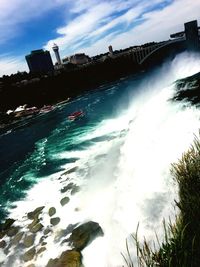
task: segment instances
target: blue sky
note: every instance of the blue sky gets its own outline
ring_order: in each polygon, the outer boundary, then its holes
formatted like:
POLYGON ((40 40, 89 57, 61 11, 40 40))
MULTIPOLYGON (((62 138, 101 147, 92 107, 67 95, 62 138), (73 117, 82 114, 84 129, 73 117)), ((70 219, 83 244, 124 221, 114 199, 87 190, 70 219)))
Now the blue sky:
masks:
POLYGON ((77 52, 85 52, 86 54, 93 55, 107 51, 107 47, 111 44, 115 50, 151 41, 156 41, 165 40, 169 38, 170 33, 182 30, 184 22, 195 19, 200 19, 200 0, 36 0, 32 1, 24 0, 0 0, 0 75, 13 73, 17 71, 27 70, 27 68, 24 56, 32 50, 43 48, 47 49, 51 52, 53 60, 55 60, 51 48, 54 43, 58 44, 60 48, 61 57, 67 56, 77 52))

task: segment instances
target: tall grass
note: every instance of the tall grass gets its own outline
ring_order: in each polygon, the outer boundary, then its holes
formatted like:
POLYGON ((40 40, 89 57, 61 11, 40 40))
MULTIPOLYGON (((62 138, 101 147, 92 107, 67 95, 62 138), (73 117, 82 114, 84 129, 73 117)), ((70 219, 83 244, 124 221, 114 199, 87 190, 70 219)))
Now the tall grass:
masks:
MULTIPOLYGON (((175 180, 178 184, 179 190, 179 200, 176 204, 180 211, 178 216, 177 216, 174 224, 171 222, 166 225, 165 221, 163 222, 164 234, 164 241, 161 243, 156 235, 155 241, 153 246, 151 245, 145 240, 141 243, 138 241, 137 230, 135 235, 133 237, 137 250, 137 267, 200 267, 200 141, 199 137, 195 137, 195 140, 187 152, 183 154, 181 159, 176 163, 172 164, 171 172, 175 180)), ((126 244, 128 256, 123 255, 127 266, 130 267, 134 267, 134 265, 130 254, 128 242, 126 244)))

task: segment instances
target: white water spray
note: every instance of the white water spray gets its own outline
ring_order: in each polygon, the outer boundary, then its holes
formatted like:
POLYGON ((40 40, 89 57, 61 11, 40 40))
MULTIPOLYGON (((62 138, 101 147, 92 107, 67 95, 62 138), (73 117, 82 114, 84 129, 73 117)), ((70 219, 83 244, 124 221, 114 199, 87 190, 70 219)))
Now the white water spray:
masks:
MULTIPOLYGON (((167 101, 174 95, 174 88, 172 84, 175 80, 189 76, 200 71, 200 59, 188 54, 179 55, 172 63, 164 65, 158 72, 142 81, 139 87, 132 97, 129 107, 114 118, 103 121, 88 133, 77 137, 76 142, 80 142, 106 136, 110 137, 94 143, 85 150, 62 153, 61 158, 74 157, 81 158, 74 163, 65 165, 67 169, 78 165, 77 170, 67 175, 68 181, 64 175, 62 180, 58 180, 60 172, 40 182, 30 190, 25 200, 17 203, 17 208, 11 212, 11 217, 21 219, 21 224, 26 226, 27 222, 23 218, 24 213, 44 204, 43 225, 49 225, 49 218, 47 212, 49 207, 54 206, 57 210, 57 216, 61 218, 61 222, 47 238, 47 250, 40 256, 33 260, 36 267, 44 267, 47 263, 49 258, 57 257, 63 251, 67 249, 67 244, 55 243, 55 238, 61 229, 65 228, 70 224, 80 223, 90 220, 98 222, 103 230, 104 236, 98 238, 82 251, 84 267, 120 267, 125 264, 120 253, 126 253, 125 240, 136 230, 138 222, 140 223, 139 231, 140 239, 145 235, 149 241, 154 239, 154 230, 162 237, 162 222, 163 218, 167 219, 174 214, 174 199, 177 195, 170 172, 171 163, 176 162, 192 142, 194 135, 198 133, 200 111, 196 108, 186 104, 167 101), (70 181, 81 186, 81 191, 70 197, 70 202, 62 208, 59 202, 62 197, 59 190, 70 181)), ((20 262, 17 258, 13 266, 20 262)), ((38 233, 37 242, 42 235, 38 233)))

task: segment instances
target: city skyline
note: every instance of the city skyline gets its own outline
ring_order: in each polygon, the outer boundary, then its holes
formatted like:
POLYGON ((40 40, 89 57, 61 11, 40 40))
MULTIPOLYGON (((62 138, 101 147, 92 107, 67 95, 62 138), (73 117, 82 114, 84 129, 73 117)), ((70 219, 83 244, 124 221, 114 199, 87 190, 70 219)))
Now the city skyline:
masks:
POLYGON ((0 76, 13 73, 19 71, 27 70, 27 68, 24 56, 32 50, 43 48, 50 51, 54 63, 55 59, 52 47, 55 42, 59 46, 61 57, 80 52, 84 52, 90 56, 106 52, 108 45, 112 44, 114 50, 153 41, 159 41, 168 39, 171 33, 182 30, 184 22, 195 19, 199 19, 200 0, 195 1, 191 3, 191 0, 156 0, 148 1, 128 0, 124 1, 116 0, 111 1, 85 0, 80 0, 74 1, 68 0, 43 0, 43 4, 41 8, 41 1, 37 0, 27 7, 24 0, 14 0, 8 4, 5 0, 1 0, 0 7, 0 76))

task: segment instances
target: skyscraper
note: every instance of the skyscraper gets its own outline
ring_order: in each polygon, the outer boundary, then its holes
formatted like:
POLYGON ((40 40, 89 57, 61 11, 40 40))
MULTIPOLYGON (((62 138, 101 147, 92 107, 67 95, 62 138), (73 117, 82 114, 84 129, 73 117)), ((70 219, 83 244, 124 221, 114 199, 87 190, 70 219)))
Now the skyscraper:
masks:
POLYGON ((25 57, 29 68, 30 72, 49 72, 54 70, 53 62, 52 61, 49 51, 45 51, 42 49, 38 50, 31 51, 31 53, 25 57))
POLYGON ((55 54, 56 58, 58 64, 61 65, 62 64, 59 52, 59 47, 54 43, 53 47, 52 48, 55 54))

